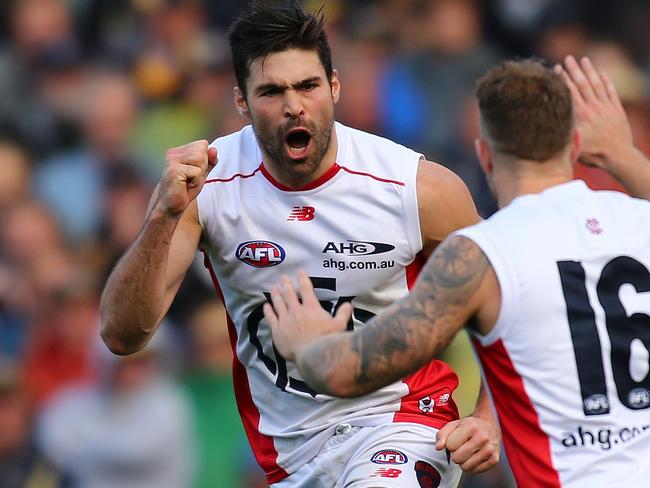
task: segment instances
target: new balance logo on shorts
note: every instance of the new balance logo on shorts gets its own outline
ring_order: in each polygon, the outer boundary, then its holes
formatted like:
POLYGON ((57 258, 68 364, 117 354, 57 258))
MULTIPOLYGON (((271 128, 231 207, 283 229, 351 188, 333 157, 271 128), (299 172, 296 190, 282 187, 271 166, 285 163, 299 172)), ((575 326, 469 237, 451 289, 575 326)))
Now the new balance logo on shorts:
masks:
POLYGON ((301 207, 297 206, 294 206, 289 216, 288 215, 287 221, 310 221, 314 219, 315 209, 314 207, 306 206, 301 207))
POLYGON ((399 469, 393 468, 379 468, 375 473, 370 476, 371 477, 395 478, 399 477, 402 473, 403 472, 399 469))

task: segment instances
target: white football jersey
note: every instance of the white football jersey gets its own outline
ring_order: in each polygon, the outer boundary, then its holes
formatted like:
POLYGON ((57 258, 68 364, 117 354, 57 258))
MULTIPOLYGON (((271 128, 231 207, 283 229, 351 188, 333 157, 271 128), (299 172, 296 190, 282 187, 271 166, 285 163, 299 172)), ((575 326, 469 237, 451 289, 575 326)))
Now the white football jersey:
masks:
POLYGON ((494 329, 486 336, 474 335, 474 341, 501 423, 505 448, 519 487, 575 487, 650 486, 650 284, 650 203, 615 192, 592 191, 580 180, 552 187, 539 194, 521 196, 487 220, 457 233, 473 240, 483 250, 495 270, 501 289, 501 309, 494 329))
POLYGON ((271 332, 261 310, 272 286, 284 273, 292 276, 302 267, 312 278, 319 299, 327 310, 335 311, 342 303, 352 302, 355 316, 349 327, 358 327, 396 300, 407 294, 422 261, 418 254, 422 247, 416 190, 416 175, 420 154, 388 140, 335 123, 338 151, 335 165, 324 176, 295 192, 273 179, 262 163, 262 155, 251 126, 215 141, 219 159, 197 200, 204 235, 207 263, 226 304, 234 353, 234 383, 238 405, 253 451, 272 484, 309 462, 341 422, 361 427, 401 421, 416 422, 438 428, 459 416, 451 395, 458 381, 451 368, 435 360, 416 374, 368 396, 352 399, 339 399, 317 393, 302 381, 293 363, 287 363, 273 347, 271 332))

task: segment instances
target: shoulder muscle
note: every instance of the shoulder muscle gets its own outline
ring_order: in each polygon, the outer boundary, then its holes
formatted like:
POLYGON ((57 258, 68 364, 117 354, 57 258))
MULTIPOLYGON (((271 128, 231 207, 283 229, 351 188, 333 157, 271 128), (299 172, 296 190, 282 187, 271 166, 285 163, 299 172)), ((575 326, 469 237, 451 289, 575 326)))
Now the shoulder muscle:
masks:
POLYGON ((451 233, 461 228, 477 223, 480 219, 470 193, 464 182, 454 173, 440 164, 424 160, 421 160, 418 167, 417 180, 417 192, 423 247, 423 252, 427 255, 431 254, 435 247, 451 233))

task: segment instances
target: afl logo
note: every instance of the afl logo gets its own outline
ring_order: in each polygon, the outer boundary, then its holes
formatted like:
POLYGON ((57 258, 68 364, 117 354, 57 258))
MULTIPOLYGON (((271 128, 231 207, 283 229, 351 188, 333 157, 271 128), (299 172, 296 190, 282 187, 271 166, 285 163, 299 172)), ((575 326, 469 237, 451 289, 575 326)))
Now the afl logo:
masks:
POLYGON ((277 244, 269 241, 249 241, 240 244, 237 249, 235 255, 241 261, 251 266, 258 268, 263 268, 277 265, 284 261, 286 254, 283 248, 277 244))
POLYGON ((407 456, 401 452, 397 450, 383 450, 375 453, 371 458, 371 462, 378 464, 404 464, 408 462, 407 456))
POLYGON ((600 414, 609 412, 609 405, 607 396, 602 394, 593 394, 584 400, 584 406, 585 412, 589 415, 600 414))

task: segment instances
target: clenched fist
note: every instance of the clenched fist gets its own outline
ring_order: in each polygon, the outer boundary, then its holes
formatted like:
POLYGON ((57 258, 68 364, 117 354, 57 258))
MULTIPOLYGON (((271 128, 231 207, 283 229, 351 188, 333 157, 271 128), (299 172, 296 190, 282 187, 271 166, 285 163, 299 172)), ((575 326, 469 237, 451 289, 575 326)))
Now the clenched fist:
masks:
POLYGON ((217 162, 217 148, 209 148, 208 140, 200 140, 188 144, 170 149, 166 153, 165 165, 159 186, 158 200, 156 204, 162 211, 169 215, 180 215, 186 210, 192 200, 196 198, 202 189, 207 176, 217 162))

